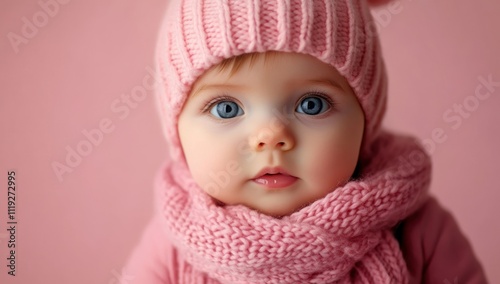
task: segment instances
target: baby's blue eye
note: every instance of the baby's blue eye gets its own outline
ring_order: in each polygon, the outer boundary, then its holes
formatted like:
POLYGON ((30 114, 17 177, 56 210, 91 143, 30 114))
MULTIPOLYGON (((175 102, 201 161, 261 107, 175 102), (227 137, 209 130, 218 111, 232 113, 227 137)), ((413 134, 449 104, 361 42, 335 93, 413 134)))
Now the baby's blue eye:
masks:
POLYGON ((307 97, 302 100, 299 104, 296 110, 297 112, 302 113, 309 115, 317 115, 324 112, 329 109, 328 108, 328 102, 324 99, 320 97, 316 96, 310 96, 312 97, 307 97))
POLYGON ((210 113, 218 118, 227 119, 242 115, 243 114, 243 110, 234 102, 230 101, 221 101, 213 106, 210 111, 210 113))

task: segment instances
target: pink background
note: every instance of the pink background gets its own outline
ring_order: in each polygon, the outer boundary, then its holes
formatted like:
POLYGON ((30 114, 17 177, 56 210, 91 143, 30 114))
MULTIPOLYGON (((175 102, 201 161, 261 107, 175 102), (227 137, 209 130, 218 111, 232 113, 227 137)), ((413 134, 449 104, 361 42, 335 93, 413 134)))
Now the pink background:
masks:
MULTIPOLYGON (((115 283, 125 260, 151 213, 153 175, 166 154, 166 144, 163 140, 151 93, 128 105, 121 101, 122 94, 128 95, 150 77, 147 68, 153 65, 154 42, 165 0, 131 1, 90 1, 74 0, 57 6, 59 10, 45 17, 38 0, 26 1, 1 1, 0 6, 0 136, 0 283, 115 283), (7 170, 15 170, 17 179, 17 277, 8 277, 6 263, 7 254, 6 207, 7 170), (52 168, 52 162, 64 163, 69 148, 85 147, 91 145, 86 156, 59 180, 52 168), (9 32, 22 35, 23 17, 33 23, 33 16, 38 24, 25 41, 14 48, 9 40, 9 32), (108 121, 108 131, 94 147, 81 131, 89 131, 108 121)), ((500 238, 499 217, 500 182, 496 177, 499 159, 500 86, 494 89, 491 96, 473 105, 476 87, 480 84, 478 77, 492 75, 493 81, 500 82, 500 38, 498 34, 500 5, 499 1, 431 0, 400 0, 396 9, 383 8, 378 20, 390 79, 390 101, 386 122, 391 128, 415 134, 422 139, 432 139, 433 130, 439 127, 447 139, 431 150, 434 163, 433 193, 454 213, 464 231, 469 237, 492 282, 500 282, 500 238), (453 113, 453 104, 465 104, 469 107, 459 125, 442 119, 445 113, 453 113)))

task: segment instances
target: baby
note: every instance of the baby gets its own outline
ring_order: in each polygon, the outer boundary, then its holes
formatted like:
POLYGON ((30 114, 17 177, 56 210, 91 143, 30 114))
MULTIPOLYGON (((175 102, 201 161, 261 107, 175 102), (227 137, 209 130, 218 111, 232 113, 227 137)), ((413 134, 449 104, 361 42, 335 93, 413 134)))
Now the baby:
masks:
POLYGON ((452 217, 428 193, 431 169, 429 157, 415 139, 398 135, 380 128, 386 105, 387 79, 378 41, 366 0, 171 0, 158 44, 158 72, 163 83, 157 93, 158 105, 169 146, 169 157, 159 173, 156 185, 156 213, 124 269, 129 283, 153 284, 166 283, 444 283, 457 279, 461 283, 486 283, 484 273, 469 244, 452 217))

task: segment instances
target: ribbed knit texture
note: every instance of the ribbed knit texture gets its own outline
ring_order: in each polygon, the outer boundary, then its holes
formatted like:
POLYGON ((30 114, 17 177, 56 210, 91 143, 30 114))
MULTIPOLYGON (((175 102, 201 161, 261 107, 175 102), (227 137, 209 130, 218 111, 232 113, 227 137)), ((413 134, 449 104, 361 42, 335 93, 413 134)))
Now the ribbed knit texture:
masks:
POLYGON ((206 70, 225 59, 247 53, 273 51, 293 52, 309 54, 334 67, 345 77, 357 96, 365 115, 365 127, 362 154, 376 136, 386 107, 386 75, 377 36, 373 29, 375 26, 365 0, 171 0, 160 34, 159 44, 157 50, 158 71, 162 84, 157 92, 159 109, 167 138, 171 146, 172 158, 182 160, 179 139, 177 132, 177 119, 193 83, 206 70))
POLYGON ((408 283, 408 271, 398 244, 391 231, 392 227, 415 211, 427 197, 431 169, 429 158, 421 147, 412 139, 382 132, 371 146, 375 155, 366 161, 361 180, 352 181, 336 189, 323 198, 288 216, 278 219, 260 213, 241 205, 220 207, 197 186, 187 168, 178 166, 175 162, 169 161, 159 174, 157 182, 157 208, 162 218, 166 236, 171 241, 189 264, 179 273, 183 284, 194 283, 339 283, 408 283))

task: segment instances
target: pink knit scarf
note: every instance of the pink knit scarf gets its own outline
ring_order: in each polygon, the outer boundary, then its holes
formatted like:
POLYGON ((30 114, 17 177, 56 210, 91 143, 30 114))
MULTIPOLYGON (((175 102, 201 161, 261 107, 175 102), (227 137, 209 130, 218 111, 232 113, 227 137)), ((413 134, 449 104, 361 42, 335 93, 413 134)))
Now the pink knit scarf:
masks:
POLYGON ((162 170, 157 183, 160 211, 167 236, 191 267, 183 273, 182 279, 203 279, 209 283, 407 283, 409 278, 407 268, 397 242, 391 230, 395 225, 416 210, 426 198, 430 179, 430 161, 424 151, 413 139, 383 132, 372 144, 372 156, 363 160, 360 177, 333 191, 323 198, 288 216, 278 219, 259 213, 243 206, 219 206, 196 186, 185 166, 169 163, 162 170))

